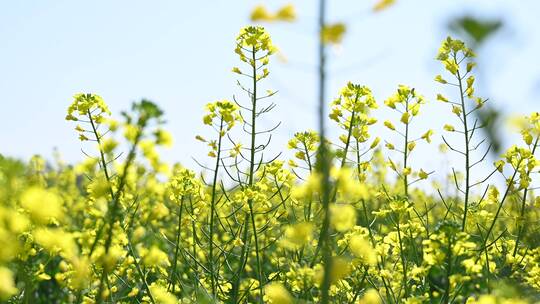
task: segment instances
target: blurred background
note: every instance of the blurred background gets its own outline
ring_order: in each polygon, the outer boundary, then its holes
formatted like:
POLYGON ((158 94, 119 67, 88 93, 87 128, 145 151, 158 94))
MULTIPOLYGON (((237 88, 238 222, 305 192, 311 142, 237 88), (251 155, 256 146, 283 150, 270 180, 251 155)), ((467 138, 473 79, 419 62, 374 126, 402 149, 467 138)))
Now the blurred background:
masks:
MULTIPOLYGON (((279 91, 272 99, 278 105, 273 113, 264 118, 263 125, 270 126, 282 120, 271 145, 277 151, 284 150, 288 139, 296 132, 316 127, 317 77, 317 1, 253 1, 249 0, 177 1, 0 1, 0 154, 26 159, 38 153, 50 159, 56 147, 66 161, 73 162, 84 159, 73 124, 64 120, 66 109, 76 92, 90 92, 102 95, 115 116, 132 102, 144 97, 158 103, 166 112, 167 128, 175 138, 175 146, 163 152, 164 159, 197 168, 191 157, 207 154, 207 147, 193 138, 208 131, 201 121, 205 104, 219 99, 246 98, 236 86, 238 75, 231 72, 232 67, 241 65, 234 51, 236 35, 241 27, 254 22, 250 20, 251 12, 260 4, 272 13, 292 3, 296 17, 294 22, 263 22, 281 52, 271 59, 269 78, 263 82, 263 88, 279 91)), ((327 103, 347 81, 369 85, 381 107, 373 114, 381 120, 392 119, 382 102, 394 92, 398 84, 410 85, 429 100, 415 124, 420 132, 428 128, 435 129, 434 141, 439 144, 443 123, 457 123, 449 108, 435 101, 436 93, 448 93, 449 88, 432 81, 435 75, 444 73, 442 65, 435 58, 441 41, 449 35, 465 40, 478 54, 477 95, 490 99, 491 107, 482 113, 485 120, 496 119, 487 135, 498 141, 503 149, 509 145, 510 134, 505 126, 506 117, 538 110, 540 91, 540 18, 540 1, 452 0, 425 1, 409 0, 386 1, 386 6, 374 0, 328 0, 328 23, 344 25, 345 31, 341 40, 329 46, 327 103)), ((438 167, 441 160, 433 157, 437 143, 415 155, 424 167, 438 167)), ((377 125, 372 133, 384 137, 392 137, 377 125)), ((335 136, 336 128, 329 133, 335 136)))

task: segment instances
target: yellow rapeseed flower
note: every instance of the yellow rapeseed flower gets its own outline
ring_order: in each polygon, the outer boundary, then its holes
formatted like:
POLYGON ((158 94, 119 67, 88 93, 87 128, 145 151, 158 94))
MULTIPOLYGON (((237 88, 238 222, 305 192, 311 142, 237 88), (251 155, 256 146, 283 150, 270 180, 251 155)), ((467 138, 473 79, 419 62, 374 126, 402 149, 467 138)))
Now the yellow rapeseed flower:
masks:
POLYGON ((266 299, 268 303, 275 304, 291 304, 295 302, 292 297, 285 287, 280 283, 276 282, 272 282, 265 286, 264 290, 266 299))
POLYGON ((47 224, 51 220, 62 220, 64 213, 61 198, 53 192, 37 187, 30 187, 21 195, 21 204, 24 209, 29 212, 30 215, 33 220, 40 224, 47 224))
POLYGON ((356 212, 354 207, 350 205, 346 204, 332 204, 330 207, 331 220, 331 224, 334 229, 340 232, 344 232, 349 230, 353 228, 356 224, 356 212))
POLYGON ((356 235, 351 237, 349 241, 349 247, 351 251, 355 256, 359 258, 365 263, 369 265, 375 265, 377 262, 377 257, 375 251, 372 247, 369 241, 363 236, 356 235))
POLYGON ((327 44, 340 44, 346 31, 346 27, 345 24, 341 23, 336 23, 334 24, 329 24, 324 27, 321 34, 322 36, 322 41, 327 44))
POLYGON ((12 271, 5 267, 0 266, 0 299, 2 300, 6 300, 17 293, 19 291, 18 290, 15 285, 14 278, 12 271))

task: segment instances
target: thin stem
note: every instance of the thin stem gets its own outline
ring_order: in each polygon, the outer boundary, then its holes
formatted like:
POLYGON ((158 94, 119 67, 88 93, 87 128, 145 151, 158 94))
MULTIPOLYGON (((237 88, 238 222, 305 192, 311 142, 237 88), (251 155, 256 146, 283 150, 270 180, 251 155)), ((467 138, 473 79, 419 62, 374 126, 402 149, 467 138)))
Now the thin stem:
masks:
MULTIPOLYGON (((120 180, 117 191, 114 195, 112 204, 112 208, 108 211, 109 219, 109 225, 108 229, 107 238, 105 242, 105 246, 104 255, 108 255, 110 247, 112 243, 113 229, 115 224, 120 202, 120 196, 126 183, 128 171, 131 165, 135 158, 136 154, 136 149, 139 142, 142 136, 142 130, 145 126, 144 124, 140 129, 136 136, 127 158, 120 180)), ((102 272, 100 281, 100 285, 97 297, 97 302, 98 304, 102 303, 103 299, 103 292, 105 287, 105 283, 109 270, 106 264, 102 272)))
MULTIPOLYGON (((247 212, 244 224, 244 235, 245 237, 241 255, 246 261, 241 258, 237 278, 233 287, 233 299, 236 303, 238 296, 240 279, 247 263, 248 257, 247 250, 249 235, 249 225, 251 224, 254 238, 257 268, 257 274, 259 282, 259 289, 260 293, 259 302, 263 304, 263 292, 264 278, 261 259, 259 249, 259 243, 255 221, 255 216, 252 199, 248 199, 249 214, 247 212)), ((255 167, 255 155, 257 151, 256 146, 256 135, 257 99, 257 84, 256 51, 254 45, 251 52, 252 58, 253 90, 250 95, 251 99, 251 124, 247 123, 251 128, 248 132, 251 138, 250 153, 248 177, 248 186, 252 187, 254 183, 255 167)))
MULTIPOLYGON (((347 131, 347 138, 345 146, 343 150, 343 155, 340 167, 343 168, 345 167, 347 158, 347 153, 348 155, 351 140, 353 127, 353 123, 356 115, 355 111, 353 110, 351 115, 351 119, 350 124, 347 131)), ((319 238, 311 264, 313 266, 324 244, 323 239, 326 234, 320 233, 319 238)), ((328 204, 331 202, 335 202, 337 195, 337 186, 334 190, 332 195, 329 194, 329 200, 328 204)), ((359 97, 357 93, 355 103, 359 97)), ((358 167, 359 165, 359 155, 358 157, 358 167)), ((358 174, 360 174, 360 170, 358 168, 358 174)), ((327 162, 331 162, 328 159, 327 162)), ((323 226, 324 229, 328 229, 323 226)), ((325 149, 325 154, 327 153, 325 149)), ((327 190, 330 192, 330 189, 327 190)), ((310 207, 311 210, 311 204, 310 207)))
POLYGON ((304 150, 306 155, 306 162, 307 162, 310 174, 312 173, 313 169, 312 163, 311 162, 311 158, 309 152, 309 150, 307 146, 305 141, 303 141, 304 150))
MULTIPOLYGON (((520 218, 519 216, 520 221, 518 225, 519 227, 515 245, 513 252, 513 257, 515 257, 517 253, 519 243, 525 231, 526 226, 523 224, 523 220, 525 211, 526 203, 528 192, 528 188, 526 188, 523 193, 521 201, 521 203, 520 218)), ((534 156, 537 147, 539 142, 540 136, 536 138, 532 151, 532 155, 534 156)), ((531 170, 527 170, 527 175, 529 175, 531 170)))
MULTIPOLYGON (((457 71, 457 76, 460 94, 460 98, 462 111, 463 119, 465 146, 465 178, 464 201, 464 212, 462 222, 462 231, 465 231, 466 227, 466 221, 468 210, 468 206, 470 185, 470 174, 469 157, 470 157, 468 129, 466 112, 466 107, 464 97, 463 87, 459 69, 457 71)), ((454 59, 457 63, 455 55, 454 54, 454 59)))
MULTIPOLYGON (((408 145, 409 125, 409 121, 405 124, 404 145, 403 151, 404 163, 404 170, 408 169, 407 168, 408 160, 408 150, 409 152, 408 145)), ((406 198, 408 198, 408 174, 403 174, 404 193, 406 198)), ((405 103, 405 112, 407 113, 409 110, 409 100, 408 97, 405 103)))
MULTIPOLYGON (((255 53, 256 51, 254 46, 252 53, 253 65, 253 83, 251 123, 251 142, 250 157, 249 186, 253 186, 254 180, 255 167, 256 137, 257 93, 256 60, 255 53)), ((248 203, 252 226, 255 244, 257 267, 258 278, 259 282, 259 289, 260 293, 259 302, 262 304, 263 302, 263 291, 264 279, 261 261, 260 256, 258 238, 253 207, 253 202, 249 198, 248 203)))
POLYGON ((400 218, 398 214, 396 223, 398 238, 400 250, 400 256, 402 264, 403 270, 403 283, 405 291, 405 298, 407 298, 409 293, 408 286, 407 266, 405 257, 404 252, 403 243, 401 235, 401 231, 399 221, 400 223, 400 218))
POLYGON ((138 273, 149 298, 150 298, 151 303, 156 304, 156 303, 149 287, 144 274, 141 268, 140 264, 139 259, 136 254, 134 249, 133 248, 131 240, 131 237, 128 235, 127 239, 128 245, 129 254, 133 257, 134 263, 136 267, 138 273))
POLYGON ((109 186, 108 189, 112 200, 114 196, 111 184, 110 183, 110 177, 108 171, 106 158, 105 160, 105 154, 103 151, 101 142, 101 138, 98 133, 97 130, 96 126, 92 117, 89 109, 87 113, 92 129, 92 131, 95 137, 98 144, 100 155, 100 160, 103 171, 109 186))
POLYGON ((210 218, 209 249, 209 256, 208 261, 209 263, 208 268, 210 272, 212 293, 212 297, 216 298, 216 287, 214 275, 214 257, 213 253, 214 225, 214 217, 216 212, 215 207, 216 194, 217 180, 221 155, 221 148, 223 133, 223 118, 221 118, 220 122, 219 135, 217 149, 217 153, 213 179, 212 190, 211 203, 210 218))
POLYGON ((495 214, 484 240, 483 245, 481 249, 482 249, 487 246, 486 245, 497 220, 504 203, 506 199, 509 194, 514 182, 516 176, 518 172, 518 169, 521 163, 522 159, 520 159, 520 160, 517 164, 513 174, 508 183, 507 187, 495 214))
POLYGON ((447 257, 447 262, 446 277, 445 288, 443 298, 445 304, 449 304, 450 288, 450 277, 452 273, 452 246, 450 246, 450 241, 449 243, 447 257))
POLYGON ((247 212, 245 215, 244 222, 241 224, 244 228, 242 239, 243 245, 241 250, 240 259, 239 258, 240 265, 238 270, 236 274, 236 278, 233 285, 232 292, 232 303, 239 303, 238 298, 240 286, 241 279, 243 270, 244 270, 247 259, 248 240, 249 220, 249 215, 247 212))
POLYGON ((180 246, 181 233, 182 221, 183 206, 184 202, 184 196, 182 196, 180 200, 180 203, 178 213, 178 222, 176 238, 175 249, 174 257, 169 280, 170 282, 170 286, 168 287, 172 288, 172 293, 174 293, 175 289, 176 270, 180 246))
MULTIPOLYGON (((354 122, 356 114, 355 110, 353 109, 351 116, 350 124, 347 133, 347 138, 344 150, 343 151, 343 155, 341 163, 341 167, 343 168, 345 166, 347 158, 348 151, 350 144, 354 122)), ((355 105, 359 97, 357 93, 356 98, 354 103, 355 105)))
MULTIPOLYGON (((191 221, 192 223, 191 227, 192 231, 193 242, 192 247, 192 254, 193 258, 197 257, 197 239, 196 223, 195 221, 191 221)), ((199 284, 198 272, 199 264, 195 262, 194 266, 193 285, 195 289, 197 289, 199 284)), ((189 203, 190 201, 190 211, 192 216, 195 214, 194 209, 193 202, 190 198, 189 203)))
POLYGON ((320 171, 322 176, 321 183, 323 213, 324 217, 321 229, 321 244, 323 259, 324 275, 321 287, 321 304, 329 304, 329 290, 331 283, 331 273, 332 263, 331 248, 329 242, 330 230, 329 232, 330 214, 329 210, 330 200, 330 179, 329 174, 331 162, 328 155, 327 146, 325 139, 325 100, 326 78, 326 52, 325 43, 321 37, 325 27, 326 0, 319 0, 319 42, 318 46, 319 64, 319 103, 318 101, 319 110, 318 114, 319 122, 320 141, 319 152, 320 171))
MULTIPOLYGON (((99 148, 101 166, 103 170, 108 184, 108 188, 111 200, 115 199, 114 198, 114 194, 111 183, 111 178, 108 171, 107 162, 102 148, 101 139, 102 137, 98 135, 97 128, 91 114, 91 110, 87 110, 87 115, 89 119, 95 139, 98 144, 98 150, 99 148)), ((92 255, 98 242, 100 238, 106 223, 104 221, 100 227, 97 232, 89 253, 89 255, 92 255)))

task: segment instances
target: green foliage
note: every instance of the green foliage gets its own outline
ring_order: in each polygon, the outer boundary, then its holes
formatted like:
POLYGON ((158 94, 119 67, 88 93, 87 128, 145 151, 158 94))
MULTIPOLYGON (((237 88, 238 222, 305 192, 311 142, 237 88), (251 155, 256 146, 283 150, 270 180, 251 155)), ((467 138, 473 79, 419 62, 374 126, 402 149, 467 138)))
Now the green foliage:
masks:
POLYGON ((494 34, 503 26, 503 22, 497 19, 489 20, 485 20, 477 18, 470 16, 465 16, 452 21, 449 26, 451 29, 457 32, 462 32, 466 35, 477 45, 483 44, 485 40, 494 34))

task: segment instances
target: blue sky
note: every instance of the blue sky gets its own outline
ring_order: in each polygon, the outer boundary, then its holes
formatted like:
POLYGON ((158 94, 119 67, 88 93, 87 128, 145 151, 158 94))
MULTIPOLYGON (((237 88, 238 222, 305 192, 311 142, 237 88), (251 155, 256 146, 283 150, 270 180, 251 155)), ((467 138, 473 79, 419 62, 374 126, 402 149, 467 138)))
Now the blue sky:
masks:
MULTIPOLYGON (((235 37, 242 26, 249 24, 249 12, 256 5, 262 3, 273 9, 290 2, 296 5, 299 20, 292 24, 273 24, 266 26, 288 62, 274 58, 271 64, 271 75, 264 85, 280 92, 273 98, 278 108, 261 123, 268 126, 281 119, 282 125, 274 138, 274 149, 281 150, 293 133, 316 126, 315 104, 316 1, 265 1, 237 0, 189 1, 139 1, 135 0, 95 1, 6 1, 0 3, 0 153, 26 159, 37 153, 50 158, 54 147, 58 148, 65 159, 71 162, 83 159, 73 124, 64 120, 65 112, 73 94, 80 92, 93 92, 102 96, 116 115, 133 101, 145 97, 157 102, 166 112, 167 128, 175 138, 175 147, 162 153, 168 161, 180 161, 193 168, 191 156, 205 154, 206 147, 193 139, 195 135, 208 132, 201 122, 204 104, 219 99, 231 99, 233 94, 240 93, 235 85, 237 77, 230 69, 240 63, 233 51, 235 37)), ((434 58, 441 41, 450 33, 446 25, 453 17, 465 14, 503 18, 505 28, 479 52, 481 94, 509 113, 526 113, 537 109, 540 92, 540 21, 536 15, 540 10, 540 1, 398 0, 396 6, 376 15, 369 10, 375 1, 337 0, 329 4, 329 22, 346 22, 348 30, 342 46, 330 50, 328 101, 349 80, 370 86, 380 104, 402 83, 415 87, 431 101, 418 124, 418 129, 433 128, 440 134, 444 120, 453 119, 448 109, 434 101, 436 93, 448 91, 433 81, 433 76, 443 71, 434 58)), ((379 110, 374 114, 382 120, 388 118, 386 110, 379 110)), ((422 157, 427 167, 440 161, 427 157, 422 157)), ((377 127, 373 132, 386 136, 386 132, 377 127)))

